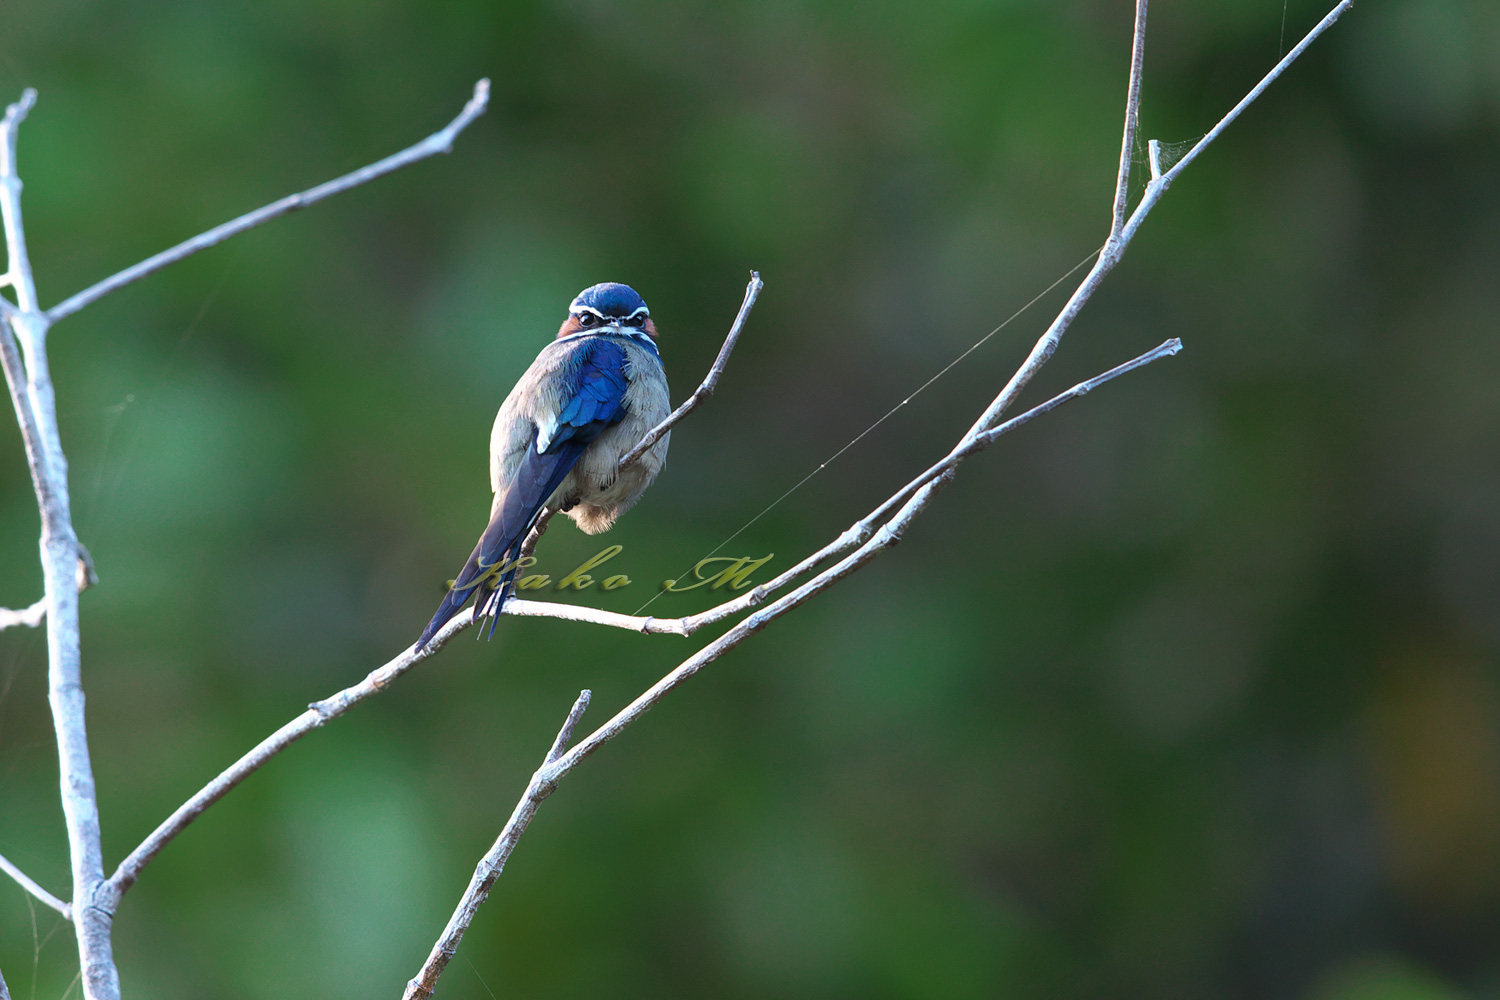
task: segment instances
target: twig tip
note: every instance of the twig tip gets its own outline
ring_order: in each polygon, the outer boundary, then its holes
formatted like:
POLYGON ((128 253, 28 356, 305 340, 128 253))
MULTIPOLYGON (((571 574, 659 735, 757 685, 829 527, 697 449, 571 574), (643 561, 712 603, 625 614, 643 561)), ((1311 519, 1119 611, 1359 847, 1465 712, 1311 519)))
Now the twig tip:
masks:
POLYGON ((14 125, 23 120, 36 103, 38 93, 35 88, 28 87, 23 89, 22 93, 19 99, 7 107, 5 119, 7 125, 14 125))

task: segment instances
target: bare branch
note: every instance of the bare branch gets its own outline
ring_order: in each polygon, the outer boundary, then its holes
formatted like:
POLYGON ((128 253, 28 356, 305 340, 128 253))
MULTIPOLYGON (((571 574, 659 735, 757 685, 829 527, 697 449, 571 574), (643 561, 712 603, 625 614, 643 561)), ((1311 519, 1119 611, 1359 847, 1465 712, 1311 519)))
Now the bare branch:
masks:
MULTIPOLYGON (((1053 352, 1059 338, 1116 262, 1172 175, 1160 176, 1158 144, 1151 149, 1153 179, 1138 209, 1126 220, 1124 206, 1139 100, 1140 70, 1143 53, 1147 0, 1138 0, 1126 120, 1111 235, 1096 263, 1012 379, 950 453, 825 547, 775 580, 702 615, 670 622, 621 616, 585 618, 572 609, 558 616, 621 625, 641 631, 678 631, 686 635, 699 626, 754 606, 769 593, 832 555, 855 550, 790 593, 749 615, 682 663, 564 755, 543 765, 534 775, 493 853, 503 848, 506 856, 539 804, 570 771, 697 672, 776 619, 821 592, 900 541, 906 528, 956 474, 958 463, 1002 435, 1111 380, 1182 349, 1176 337, 1126 363, 1079 384, 1007 422, 996 424, 999 416, 1053 352), (875 523, 889 514, 889 520, 876 528, 875 523)), ((437 974, 427 975, 429 967, 440 971, 453 952, 441 946, 466 910, 462 903, 420 976, 407 984, 406 1000, 429 997, 437 974)), ((465 898, 487 894, 500 870, 482 863, 465 898)), ((1291 60, 1353 0, 1346 0, 1284 62, 1291 60)), ((541 614, 544 604, 515 610, 519 614, 541 614)))
MULTIPOLYGON (((312 705, 310 709, 277 730, 179 807, 123 861, 109 881, 116 892, 123 893, 136 881, 145 865, 206 809, 286 747, 364 699, 379 692, 413 666, 437 652, 455 634, 472 624, 468 615, 453 619, 419 654, 410 649, 368 675, 362 682, 312 705)), ((694 618, 667 620, 641 618, 559 604, 513 599, 505 603, 505 614, 545 616, 629 628, 638 631, 685 635, 760 603, 770 592, 811 567, 811 559, 757 590, 694 618)), ((1181 344, 1173 340, 1143 356, 1081 384, 995 430, 989 438, 948 462, 923 474, 930 480, 951 473, 952 466, 993 439, 1051 409, 1137 367, 1176 352, 1181 344)), ((825 581, 820 576, 815 592, 848 573, 843 571, 825 581)), ((860 524, 841 536, 840 541, 857 535, 860 524)), ((826 549, 812 558, 825 558, 831 553, 826 549)), ((732 648, 742 637, 722 648, 732 648)), ((915 492, 916 483, 906 489, 915 492)), ((721 654, 716 652, 705 663, 721 654)))
POLYGON ((752 271, 742 304, 717 357, 703 381, 695 392, 664 420, 650 431, 628 452, 618 461, 618 468, 623 468, 636 461, 667 432, 696 408, 704 398, 712 394, 742 331, 745 322, 763 287, 763 283, 758 273, 752 271))
MULTIPOLYGON (((15 610, 0 608, 0 631, 19 626, 36 627, 44 621, 48 601, 43 597, 25 609, 15 610)), ((77 570, 77 580, 79 593, 98 583, 98 578, 94 568, 91 556, 80 543, 77 570)), ((9 336, 9 331, 0 324, 0 339, 9 336)), ((4 351, 5 345, 0 343, 0 354, 4 351)))
POLYGON ((48 321, 54 322, 76 312, 107 294, 206 248, 213 246, 258 225, 368 182, 436 154, 450 152, 454 138, 487 109, 490 84, 488 79, 482 79, 475 84, 473 95, 460 114, 444 128, 406 149, 360 169, 302 192, 288 196, 205 232, 126 269, 70 297, 47 312, 48 321))
POLYGON ((53 895, 25 874, 4 856, 0 854, 0 870, 7 874, 25 890, 38 900, 59 913, 71 922, 72 916, 70 905, 53 895))
POLYGON ((287 747, 309 733, 341 715, 361 701, 380 692, 412 667, 433 655, 453 636, 473 624, 470 616, 459 616, 445 625, 419 653, 410 648, 369 674, 358 683, 310 705, 307 710, 281 727, 216 777, 180 806, 123 860, 108 882, 116 894, 123 893, 135 883, 144 867, 173 839, 209 807, 287 747))
MULTIPOLYGON (((565 755, 561 751, 566 747, 573 727, 587 703, 589 692, 584 691, 542 767, 534 774, 499 838, 477 868, 466 892, 417 977, 409 982, 402 1000, 425 1000, 431 996, 437 980, 455 953, 462 936, 501 873, 505 863, 542 802, 563 777, 605 743, 640 718, 665 695, 776 618, 807 601, 900 541, 905 527, 930 503, 932 495, 954 475, 952 465, 937 472, 908 498, 901 510, 854 553, 793 592, 743 621, 678 666, 565 755)), ((1144 355, 1077 386, 1011 423, 1017 426, 1120 375, 1180 350, 1180 343, 1173 340, 1144 355)), ((995 438, 1007 431, 997 427, 995 438)), ((984 446, 977 443, 970 452, 984 446)))
POLYGON ((545 764, 550 764, 557 760, 566 750, 571 741, 574 728, 586 710, 591 699, 591 691, 585 688, 580 694, 559 732, 544 761, 545 764))
MULTIPOLYGON (((419 654, 410 649, 368 675, 364 681, 316 704, 269 736, 184 803, 123 860, 108 882, 115 893, 122 893, 137 881, 141 870, 172 840, 206 809, 286 747, 358 702, 382 689, 396 677, 440 649, 447 639, 473 622, 468 615, 449 623, 419 654)), ((753 273, 745 298, 721 352, 700 389, 664 423, 651 431, 658 437, 714 389, 763 282, 753 273)), ((503 613, 523 615, 533 614, 618 625, 631 619, 620 614, 512 598, 504 603, 503 613)), ((546 516, 533 529, 523 545, 523 556, 531 553, 547 524, 546 516)), ((653 628, 648 619, 640 631, 679 631, 671 627, 653 628)), ((635 451, 643 452, 654 440, 649 433, 635 451)))
POLYGON ((19 101, 8 106, 0 130, 0 196, 5 200, 4 231, 8 255, 7 261, 6 282, 16 289, 18 308, 23 312, 35 312, 39 308, 19 211, 20 195, 22 186, 17 169, 16 152, 19 127, 35 104, 38 95, 34 88, 26 88, 19 101))
POLYGON ((536 547, 546 530, 551 518, 558 512, 544 507, 534 524, 523 541, 518 559, 525 559, 533 556, 536 547))
MULTIPOLYGON (((462 116, 426 141, 353 174, 270 205, 201 235, 81 292, 44 314, 39 310, 25 249, 14 155, 15 130, 36 99, 31 91, 8 110, 0 137, 0 201, 9 253, 7 270, 0 283, 15 287, 17 303, 0 305, 0 343, 42 514, 49 657, 49 683, 63 779, 63 800, 73 862, 73 898, 86 997, 113 1000, 120 995, 109 943, 110 922, 119 900, 155 855, 209 806, 291 743, 389 685, 404 672, 433 654, 471 621, 454 619, 419 653, 409 649, 352 686, 313 706, 258 745, 182 805, 131 853, 109 879, 102 879, 97 808, 84 728, 78 646, 76 567, 80 551, 71 523, 64 456, 58 441, 54 400, 44 341, 50 323, 155 270, 244 230, 450 147, 455 136, 484 109, 487 84, 482 80, 462 116)), ((684 635, 762 603, 775 591, 833 556, 843 557, 792 591, 756 610, 687 659, 569 751, 570 736, 589 699, 585 691, 484 863, 418 978, 408 984, 407 996, 426 996, 540 803, 572 769, 638 719, 671 690, 785 613, 806 602, 899 542, 905 530, 953 477, 961 461, 1006 432, 1126 372, 1178 351, 1176 340, 1083 383, 1003 424, 998 420, 1055 350, 1059 339, 1124 252, 1139 226, 1174 178, 1320 34, 1354 3, 1345 0, 1169 172, 1160 173, 1158 143, 1151 144, 1152 179, 1135 211, 1126 216, 1130 162, 1138 119, 1147 0, 1138 0, 1124 133, 1110 237, 1089 272, 1010 381, 949 453, 823 549, 766 585, 700 615, 665 621, 513 600, 508 613, 546 615, 684 635)), ((737 318, 715 364, 698 390, 621 461, 633 461, 712 392, 760 289, 759 277, 754 274, 737 318)))
MULTIPOLYGON (((1326 31, 1344 14, 1354 6, 1356 0, 1342 0, 1312 29, 1207 133, 1168 171, 1159 179, 1157 197, 1170 185, 1172 181, 1238 118, 1292 63, 1296 61, 1317 38, 1326 31)), ((1139 222, 1134 216, 1144 217, 1143 209, 1150 210, 1144 198, 1131 220, 1138 228, 1139 222)), ((1148 189, 1147 198, 1152 193, 1148 189)))
MULTIPOLYGON (((687 660, 561 758, 547 775, 554 783, 590 754, 641 716, 670 690, 771 622, 847 576, 900 541, 908 524, 927 507, 935 493, 953 478, 958 462, 1010 428, 996 428, 987 440, 972 442, 957 456, 932 468, 899 495, 910 493, 889 521, 880 527, 850 555, 790 593, 749 616, 687 660)), ((1010 423, 1017 427, 1110 380, 1180 350, 1180 342, 1174 339, 1143 355, 1082 383, 1010 423)))
POLYGON ((764 602, 767 597, 828 559, 865 543, 888 514, 921 488, 955 467, 960 461, 1022 425, 1122 375, 1181 350, 1181 340, 1174 338, 1119 366, 1076 385, 1016 417, 968 440, 890 497, 829 544, 770 581, 704 612, 681 618, 638 617, 560 603, 513 599, 506 605, 505 614, 546 617, 610 626, 643 633, 687 636, 764 602))
POLYGON ((1162 174, 1160 161, 1161 145, 1158 139, 1149 139, 1148 144, 1148 158, 1151 181, 1156 181, 1162 174))
POLYGON ((44 619, 47 605, 45 596, 24 609, 16 610, 0 607, 0 631, 15 627, 29 627, 34 628, 40 625, 44 619))
POLYGON ((1148 0, 1137 0, 1127 98, 1115 196, 1113 204, 1113 219, 1110 232, 1110 239, 1118 239, 1126 221, 1130 171, 1137 134, 1147 16, 1148 0))
POLYGON ((27 461, 40 504, 44 508, 52 503, 51 478, 48 473, 45 440, 39 427, 27 391, 27 373, 13 333, 20 321, 18 317, 0 317, 0 363, 17 417, 27 461))
POLYGON ((454 138, 487 107, 488 81, 480 81, 464 111, 448 126, 417 145, 363 169, 252 212, 138 264, 70 298, 45 315, 39 309, 25 247, 14 153, 17 127, 36 100, 32 90, 8 110, 0 134, 0 201, 9 256, 4 282, 16 288, 17 303, 0 306, 0 354, 22 432, 43 522, 44 615, 48 628, 50 698, 58 736, 63 802, 73 865, 73 898, 81 901, 76 924, 85 996, 93 1000, 118 1000, 119 984, 110 942, 112 919, 120 897, 156 853, 205 808, 282 748, 376 690, 437 648, 466 622, 442 633, 422 656, 399 657, 360 684, 318 704, 268 739, 175 813, 106 880, 103 874, 98 812, 84 722, 77 607, 77 590, 95 579, 92 562, 74 534, 69 507, 66 461, 57 432, 55 405, 44 340, 52 322, 149 273, 261 223, 451 148, 454 138))
POLYGON ((541 767, 534 774, 517 806, 494 844, 477 866, 469 885, 445 928, 418 974, 407 984, 403 1000, 423 1000, 432 996, 437 980, 453 957, 464 934, 498 878, 515 846, 542 802, 555 788, 555 783, 544 775, 566 748, 576 724, 588 706, 592 693, 585 689, 577 699, 541 767))
POLYGON ((615 627, 648 634, 670 634, 685 636, 692 634, 685 625, 686 619, 661 619, 650 617, 641 617, 557 602, 528 600, 519 598, 513 598, 506 602, 502 613, 526 617, 546 617, 615 627))
MULTIPOLYGON (((1095 263, 1049 328, 1037 342, 1025 361, 971 429, 971 434, 980 433, 993 425, 1051 356, 1062 336, 1105 277, 1118 262, 1143 221, 1175 178, 1254 101, 1297 58, 1344 13, 1353 6, 1355 0, 1342 0, 1229 112, 1168 171, 1148 184, 1141 201, 1118 232, 1112 232, 1095 263)), ((1132 61, 1132 87, 1135 83, 1136 59, 1132 61)), ((1137 12, 1144 14, 1144 4, 1137 12)))
POLYGON ((19 103, 10 106, 0 127, 0 209, 7 246, 9 277, 17 297, 16 310, 7 310, 0 327, 0 355, 22 433, 41 517, 41 555, 47 606, 48 696, 58 747, 61 799, 69 844, 76 934, 84 996, 89 1000, 119 1000, 120 990, 110 937, 115 901, 104 881, 99 814, 85 721, 85 699, 82 685, 77 581, 80 547, 72 525, 66 461, 58 432, 55 399, 45 347, 49 321, 39 310, 25 245, 20 196, 22 185, 15 169, 18 126, 35 101, 35 91, 27 90, 19 103), (25 359, 23 374, 15 343, 25 359))

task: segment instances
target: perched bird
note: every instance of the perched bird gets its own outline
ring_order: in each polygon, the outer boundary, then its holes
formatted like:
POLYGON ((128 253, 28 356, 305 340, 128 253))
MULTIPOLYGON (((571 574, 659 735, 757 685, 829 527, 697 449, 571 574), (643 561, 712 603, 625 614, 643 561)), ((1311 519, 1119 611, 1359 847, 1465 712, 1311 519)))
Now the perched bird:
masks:
POLYGON ((566 512, 586 534, 602 532, 639 499, 665 463, 670 434, 665 435, 635 462, 620 470, 619 459, 670 413, 669 392, 648 307, 634 289, 619 283, 601 283, 584 290, 573 301, 555 340, 541 351, 501 405, 491 434, 490 469, 494 499, 489 524, 416 645, 419 650, 474 597, 474 620, 497 613, 517 572, 513 565, 528 534, 545 510, 566 512))

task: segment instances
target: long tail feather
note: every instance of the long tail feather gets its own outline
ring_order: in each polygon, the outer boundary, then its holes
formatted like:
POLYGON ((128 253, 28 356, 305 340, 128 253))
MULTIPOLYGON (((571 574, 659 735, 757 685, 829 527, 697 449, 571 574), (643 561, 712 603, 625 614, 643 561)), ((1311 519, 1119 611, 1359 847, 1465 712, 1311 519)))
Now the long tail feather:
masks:
POLYGON ((528 449, 515 475, 497 501, 492 518, 463 568, 416 644, 418 651, 475 596, 475 619, 483 614, 492 594, 499 592, 492 611, 497 617, 508 588, 515 578, 517 569, 506 565, 518 558, 520 548, 546 501, 576 464, 587 445, 581 441, 568 441, 548 453, 537 454, 534 447, 528 449))

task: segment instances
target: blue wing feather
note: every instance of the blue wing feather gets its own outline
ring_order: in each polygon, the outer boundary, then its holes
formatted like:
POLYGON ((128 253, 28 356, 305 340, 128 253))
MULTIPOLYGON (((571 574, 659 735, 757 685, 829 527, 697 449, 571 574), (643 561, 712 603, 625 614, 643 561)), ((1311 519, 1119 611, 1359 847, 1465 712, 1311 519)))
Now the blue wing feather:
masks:
POLYGON ((522 543, 550 497, 575 466, 590 443, 608 427, 622 420, 628 411, 623 399, 629 383, 624 371, 626 355, 619 344, 601 336, 581 339, 558 373, 560 406, 556 427, 544 450, 536 451, 537 429, 512 476, 502 484, 500 499, 485 532, 416 645, 419 650, 474 596, 476 616, 482 614, 491 594, 508 586, 515 576, 514 570, 497 578, 495 569, 517 558, 522 543))

